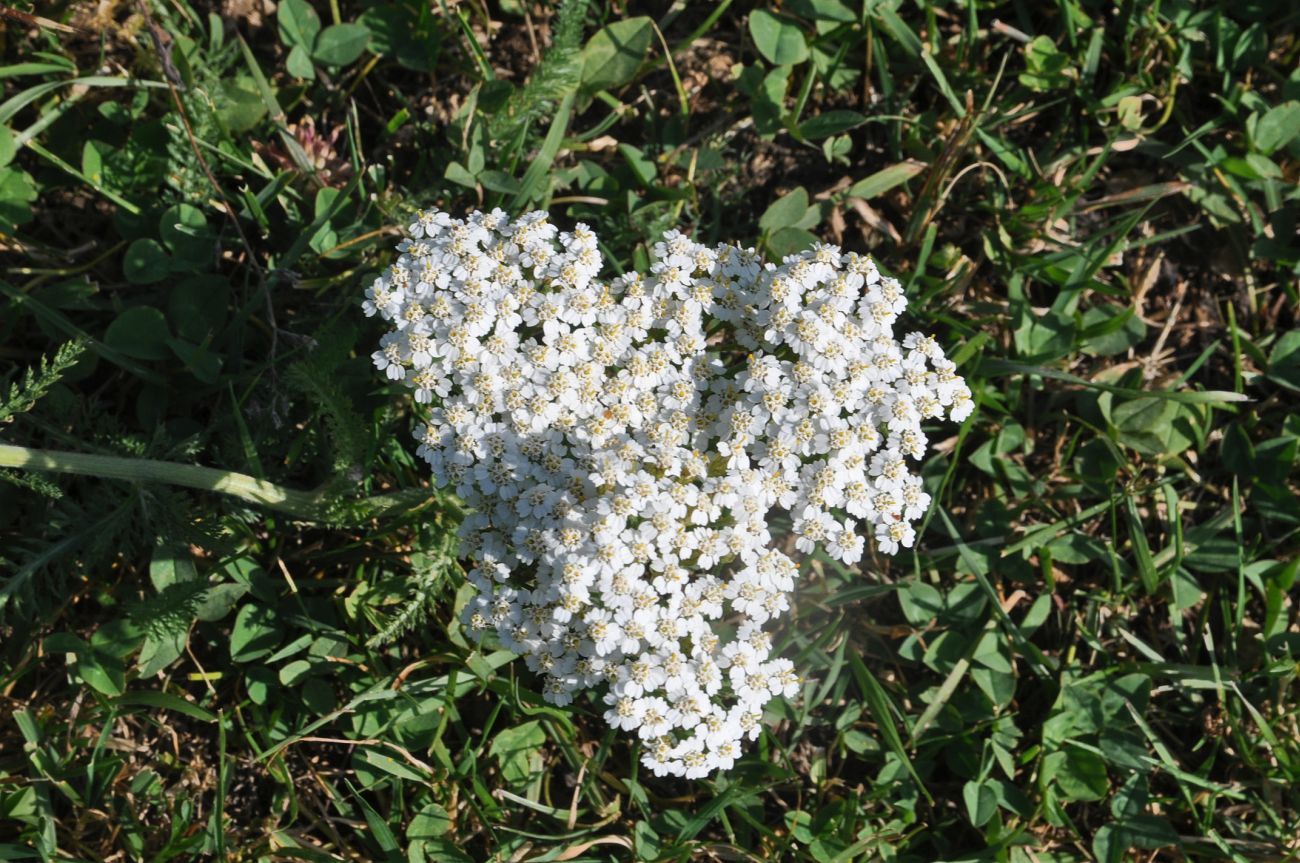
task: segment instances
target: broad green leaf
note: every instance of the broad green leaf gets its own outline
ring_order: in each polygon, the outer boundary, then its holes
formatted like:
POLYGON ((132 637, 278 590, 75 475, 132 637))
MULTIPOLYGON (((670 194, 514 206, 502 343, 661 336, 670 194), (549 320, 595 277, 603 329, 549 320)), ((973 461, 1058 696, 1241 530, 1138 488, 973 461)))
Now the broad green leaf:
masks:
POLYGON ((437 803, 428 803, 411 819, 406 831, 407 842, 415 843, 437 838, 447 833, 451 826, 451 821, 447 810, 437 803))
POLYGON ((1220 160, 1218 166, 1233 175, 1248 180, 1276 179, 1282 176, 1281 169, 1271 160, 1267 157, 1258 153, 1250 153, 1243 157, 1230 157, 1220 160))
POLYGON ((428 781, 429 777, 427 773, 419 771, 403 759, 379 748, 361 747, 356 752, 355 757, 370 767, 399 778, 417 782, 423 782, 428 781))
POLYGON ((1194 574, 1179 566, 1170 577, 1170 583, 1172 595, 1172 603, 1174 610, 1180 612, 1194 607, 1206 594, 1199 584, 1194 574))
POLYGON ((653 22, 649 17, 639 16, 614 22, 593 35, 581 52, 581 83, 584 90, 588 92, 611 89, 624 85, 633 79, 644 60, 653 40, 653 22))
POLYGON ((849 155, 854 145, 849 134, 827 137, 822 144, 822 151, 829 164, 847 164, 849 155))
POLYGON ((546 736, 539 720, 533 720, 497 733, 489 748, 489 754, 496 758, 501 768, 502 776, 511 786, 525 785, 541 771, 542 762, 538 749, 545 742, 546 736))
POLYGON ((782 228, 796 226, 802 221, 809 206, 809 197, 805 188, 800 185, 771 204, 759 218, 759 228, 768 231, 774 231, 782 228))
POLYGON ((267 113, 266 105, 255 90, 255 83, 246 77, 230 80, 223 80, 220 86, 213 91, 213 96, 216 107, 216 116, 224 128, 233 135, 248 131, 257 125, 267 113))
POLYGON ((423 848, 427 860, 431 863, 474 863, 474 858, 470 857, 457 842, 444 837, 436 837, 424 841, 423 848))
POLYGON ((1100 707, 1103 714, 1111 720, 1110 727, 1117 727, 1114 720, 1128 721, 1128 704, 1140 712, 1144 710, 1149 701, 1152 683, 1151 678, 1144 673, 1136 672, 1127 674, 1117 675, 1104 674, 1093 678, 1102 681, 1100 693, 1100 707))
POLYGON ((1054 779, 1067 799, 1078 801, 1102 800, 1109 789, 1109 782, 1104 761, 1092 752, 1067 744, 1064 751, 1051 753, 1044 760, 1044 773, 1054 779))
MULTIPOLYGON (((104 179, 104 150, 108 147, 96 140, 87 140, 82 145, 82 173, 88 180, 96 185, 103 185, 104 179)), ((4 131, 0 131, 0 148, 3 148, 4 131)), ((4 126, 0 126, 0 130, 4 130, 4 126)))
POLYGON ((1270 154, 1286 146, 1300 134, 1300 101, 1292 100, 1273 107, 1259 119, 1255 126, 1254 135, 1254 144, 1263 154, 1270 154))
POLYGON ((904 590, 897 592, 897 598, 907 621, 916 627, 927 628, 936 621, 944 613, 945 601, 943 594, 931 584, 918 580, 911 580, 904 590))
POLYGON ((1117 106, 1117 117, 1121 126, 1128 131, 1137 131, 1141 126, 1144 118, 1143 99, 1139 96, 1125 96, 1120 99, 1117 106))
POLYGON ((783 16, 777 15, 764 9, 758 9, 751 13, 749 19, 749 31, 759 52, 770 62, 778 66, 792 65, 804 62, 809 57, 809 51, 803 32, 797 22, 783 16))
POLYGON ((32 220, 32 211, 29 204, 37 199, 38 193, 32 177, 25 172, 14 167, 0 167, 0 231, 10 233, 17 227, 32 220))
POLYGON ((149 578, 155 590, 161 591, 178 582, 195 580, 199 577, 192 558, 188 549, 177 543, 165 543, 155 550, 149 566, 149 578))
POLYGON ((172 255, 172 270, 196 269, 215 264, 216 236, 209 228, 206 217, 198 208, 186 203, 182 203, 167 209, 160 219, 159 227, 162 243, 172 255))
POLYGON ((492 169, 487 169, 477 176, 478 182, 486 189, 510 196, 518 194, 520 187, 519 182, 503 171, 492 169))
POLYGON ((166 346, 184 363, 187 370, 203 383, 214 384, 219 378, 222 365, 221 357, 205 346, 191 343, 181 339, 169 338, 166 346))
POLYGON ((121 658, 71 635, 58 634, 45 639, 46 651, 69 653, 74 656, 73 670, 87 685, 99 692, 110 697, 121 695, 125 690, 125 664, 121 658))
POLYGON ((993 704, 999 707, 1005 707, 1010 703, 1016 692, 1017 680, 1014 674, 995 671, 984 667, 971 667, 970 672, 971 678, 985 694, 993 704))
POLYGON ((634 859, 647 860, 655 860, 661 857, 660 845, 661 838, 646 820, 637 820, 633 828, 633 845, 634 859))
POLYGON ((125 688, 125 667, 121 662, 95 653, 78 659, 75 668, 77 673, 88 686, 107 696, 121 695, 125 688))
POLYGON ((370 31, 363 25, 355 23, 344 23, 330 26, 319 33, 311 53, 314 59, 324 65, 337 67, 347 65, 357 60, 365 51, 370 38, 370 31))
POLYGON ((890 166, 874 173, 854 183, 849 189, 846 195, 864 200, 870 200, 903 183, 920 173, 927 166, 919 161, 907 161, 890 166))
POLYGON ((337 188, 326 187, 316 191, 316 198, 312 205, 313 218, 318 222, 328 222, 347 200, 337 188))
POLYGON ((773 232, 767 239, 766 246, 771 255, 778 259, 790 255, 794 255, 809 249, 819 241, 818 237, 805 229, 797 227, 784 227, 773 232))
POLYGON ((271 611, 261 604, 251 603, 241 608, 237 615, 230 637, 229 643, 231 657, 237 662, 249 662, 267 656, 281 642, 283 635, 279 622, 271 611))
POLYGON ((170 336, 163 313, 152 306, 138 306, 123 311, 108 327, 104 336, 105 344, 122 354, 138 359, 151 360, 165 359, 169 354, 166 343, 170 336))
POLYGON ((657 167, 653 159, 647 157, 641 149, 629 144, 619 143, 618 150, 640 184, 648 187, 652 185, 657 176, 657 167))
POLYGON ((1146 333, 1146 326, 1131 308, 1105 305, 1091 308, 1084 312, 1081 318, 1080 346, 1082 351, 1094 356, 1110 356, 1124 352, 1141 342, 1146 333))
POLYGON ((1269 356, 1268 370, 1267 375, 1270 380, 1289 389, 1300 391, 1300 330, 1291 329, 1283 333, 1274 344, 1269 356))
POLYGON ((799 810, 790 810, 785 813, 784 818, 786 828, 797 841, 806 844, 810 843, 814 837, 811 827, 814 819, 810 813, 799 810))
POLYGON ((1113 816, 1118 819, 1122 819, 1140 814, 1146 809, 1149 798, 1149 791, 1147 777, 1142 774, 1133 774, 1119 786, 1109 802, 1109 807, 1113 816))
POLYGON ((287 687, 295 687, 303 683, 313 670, 313 664, 310 660, 298 659, 285 664, 280 668, 278 674, 281 684, 287 687))
POLYGON ((181 632, 160 632, 147 635, 137 661, 137 669, 142 678, 151 677, 169 666, 182 655, 188 640, 188 630, 181 632))
POLYGON ((323 678, 314 676, 307 679, 299 691, 299 695, 305 707, 312 712, 320 716, 328 714, 337 707, 337 698, 331 684, 323 678))
POLYGON ((1069 86, 1072 82, 1069 74, 1070 56, 1059 51, 1050 37, 1039 35, 1024 46, 1026 71, 1019 76, 1020 82, 1029 89, 1039 92, 1044 92, 1069 86))
POLYGON ((41 643, 42 649, 45 654, 56 654, 60 653, 77 655, 83 652, 88 651, 89 647, 85 641, 72 633, 57 632, 45 637, 41 643))
POLYGON ((997 807, 997 795, 994 789, 985 783, 972 780, 965 783, 963 787, 963 797, 966 807, 967 815, 974 827, 982 827, 995 814, 997 807))
POLYGON ((228 614, 235 604, 249 589, 248 585, 240 583, 227 583, 213 586, 207 590, 204 596, 195 609, 195 615, 198 620, 210 622, 222 619, 228 614))
POLYGON ((753 115, 756 129, 761 135, 773 136, 784 127, 782 118, 786 96, 789 89, 792 66, 778 66, 763 76, 754 96, 753 115))
POLYGON ((1169 444, 1172 423, 1178 415, 1179 407, 1175 402, 1157 398, 1138 398, 1121 403, 1111 410, 1111 420, 1117 432, 1120 442, 1146 455, 1159 455, 1165 453, 1169 444))
POLYGON ((264 705, 271 699, 272 693, 278 690, 279 686, 274 670, 260 665, 250 665, 244 673, 244 684, 249 697, 255 704, 264 705))
POLYGON ((1026 305, 1017 303, 1015 307, 1017 316, 1017 326, 1014 332, 1014 342, 1018 355, 1027 360, 1041 362, 1056 360, 1068 354, 1074 342, 1075 324, 1073 316, 1049 309, 1040 316, 1026 305))
POLYGON ((180 336, 193 342, 201 342, 219 332, 225 323, 230 294, 230 284, 227 278, 211 274, 189 276, 178 282, 168 293, 167 317, 180 336))
POLYGON ((320 226, 310 239, 308 245, 311 250, 323 255, 338 246, 340 242, 337 232, 331 224, 326 223, 320 226))
POLYGON ((286 60, 286 69, 290 74, 302 79, 315 80, 315 70, 308 49, 296 44, 291 50, 286 60))
POLYGON ((852 23, 858 20, 858 13, 840 0, 788 0, 783 7, 786 11, 810 20, 845 23, 852 23))
POLYGON ((113 619, 97 628, 89 640, 89 645, 93 649, 115 658, 123 658, 134 652, 138 647, 145 633, 131 619, 123 617, 113 619))
POLYGON ((135 284, 153 284, 165 278, 171 268, 171 258, 159 242, 149 238, 141 238, 132 242, 123 258, 123 271, 127 280, 135 284))
POLYGON ((1282 169, 1270 158, 1258 153, 1249 153, 1243 158, 1259 179, 1282 179, 1284 175, 1282 169))
POLYGON ((974 661, 996 672, 1010 674, 1013 670, 1006 641, 1001 632, 994 630, 987 630, 982 633, 971 655, 974 661))
POLYGON ((282 0, 277 9, 277 19, 278 31, 282 42, 288 47, 300 47, 310 52, 321 29, 320 18, 307 0, 282 0))
POLYGON ((357 21, 371 32, 369 49, 380 55, 394 59, 402 66, 418 72, 431 72, 436 69, 444 33, 437 25, 439 18, 420 11, 419 4, 376 4, 367 9, 357 21))
POLYGON ((473 189, 477 186, 477 180, 474 174, 470 172, 467 168, 457 161, 451 161, 444 171, 444 177, 449 180, 460 185, 473 189))
MULTIPOLYGON (((1035 808, 1034 804, 1018 784, 998 779, 985 779, 985 784, 993 789, 997 797, 998 805, 1005 810, 1014 813, 1022 818, 1030 818, 1035 808)), ((994 746, 995 750, 1007 751, 995 741, 994 746)), ((1017 739, 1018 734, 1010 738, 1008 744, 1017 739)), ((1010 775, 1013 769, 1008 765, 1007 770, 1010 775)))
POLYGON ((1124 853, 1132 849, 1153 850, 1180 844, 1179 836, 1167 819, 1159 816, 1138 814, 1118 821, 1101 825, 1093 839, 1093 852, 1099 863, 1119 863, 1126 858, 1124 853))

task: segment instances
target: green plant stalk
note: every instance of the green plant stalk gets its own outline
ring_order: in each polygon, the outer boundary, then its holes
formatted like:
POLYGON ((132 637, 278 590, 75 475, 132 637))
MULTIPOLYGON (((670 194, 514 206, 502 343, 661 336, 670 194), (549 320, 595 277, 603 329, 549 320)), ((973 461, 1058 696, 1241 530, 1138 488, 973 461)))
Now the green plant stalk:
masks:
MULTIPOLYGON (((414 507, 432 496, 426 489, 380 495, 357 501, 338 501, 322 491, 307 491, 283 487, 248 475, 220 469, 155 460, 38 449, 0 443, 0 467, 53 472, 141 482, 156 482, 221 493, 306 521, 340 521, 340 510, 357 520, 377 516, 404 506, 414 507)), ((460 507, 451 500, 441 499, 438 508, 457 520, 462 514, 460 507)))
POLYGON ((164 483, 219 492, 287 514, 310 518, 319 513, 323 502, 315 493, 289 489, 246 475, 219 469, 154 460, 36 449, 0 443, 0 466, 24 469, 93 476, 101 478, 164 483))

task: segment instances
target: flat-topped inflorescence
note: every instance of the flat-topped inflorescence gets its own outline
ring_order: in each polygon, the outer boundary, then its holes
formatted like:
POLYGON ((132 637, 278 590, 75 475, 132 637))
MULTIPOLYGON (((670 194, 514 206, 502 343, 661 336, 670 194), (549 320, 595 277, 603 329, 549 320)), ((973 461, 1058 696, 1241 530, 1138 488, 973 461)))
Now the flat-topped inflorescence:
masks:
POLYGON ((768 623, 786 611, 799 567, 772 542, 767 516, 776 509, 790 512, 799 552, 821 548, 850 566, 861 559, 868 535, 885 554, 914 544, 913 526, 931 502, 910 465, 927 451, 921 421, 946 417, 960 422, 974 409, 970 391, 932 338, 915 332, 897 342, 892 327, 907 303, 896 280, 881 276, 871 259, 821 244, 774 265, 736 246, 705 247, 672 230, 654 246, 651 272, 598 281, 601 259, 595 234, 584 224, 562 233, 540 210, 513 220, 499 210, 461 220, 431 210, 412 223, 397 262, 368 289, 364 309, 392 323, 373 358, 390 379, 405 381, 428 411, 417 451, 472 509, 459 531, 476 594, 463 619, 476 638, 490 632, 541 676, 544 698, 564 706, 583 688, 603 694, 606 722, 645 741, 643 761, 654 773, 701 777, 735 762, 744 741, 758 736, 763 707, 772 697, 796 695, 801 681, 790 660, 772 657, 768 623))

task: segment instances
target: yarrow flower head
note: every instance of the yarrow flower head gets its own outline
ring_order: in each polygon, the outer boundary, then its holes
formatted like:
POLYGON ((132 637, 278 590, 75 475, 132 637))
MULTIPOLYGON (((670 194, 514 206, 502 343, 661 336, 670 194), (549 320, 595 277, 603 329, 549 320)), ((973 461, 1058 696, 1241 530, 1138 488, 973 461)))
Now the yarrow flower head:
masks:
POLYGON ((585 224, 563 232, 541 210, 513 219, 498 209, 459 220, 433 210, 413 220, 397 261, 367 290, 364 311, 391 323, 372 359, 388 379, 402 381, 426 409, 417 452, 472 510, 459 529, 475 593, 463 621, 476 639, 491 633, 541 677, 544 698, 567 705, 581 689, 594 689, 603 699, 606 722, 643 740, 643 763, 657 775, 700 777, 735 763, 744 741, 758 737, 764 704, 799 692, 802 683, 790 660, 773 656, 768 625, 787 610, 799 567, 772 543, 767 516, 776 508, 790 513, 798 551, 818 548, 850 566, 862 558, 867 540, 890 555, 915 543, 913 526, 931 501, 911 466, 926 452, 925 419, 963 420, 973 409, 972 394, 933 338, 914 332, 897 341, 892 328, 907 304, 897 281, 880 275, 872 260, 825 244, 769 264, 749 248, 701 245, 671 230, 654 247, 650 274, 629 273, 602 282, 597 237, 585 224))

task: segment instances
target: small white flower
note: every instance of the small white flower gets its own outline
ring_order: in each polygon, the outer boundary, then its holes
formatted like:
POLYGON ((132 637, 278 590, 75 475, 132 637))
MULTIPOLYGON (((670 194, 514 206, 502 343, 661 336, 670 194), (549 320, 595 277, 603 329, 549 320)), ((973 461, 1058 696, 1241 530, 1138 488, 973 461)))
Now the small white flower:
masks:
POLYGON ((512 219, 499 210, 459 220, 434 210, 414 218, 396 264, 368 287, 362 310, 390 325, 371 359, 387 378, 410 387, 421 405, 417 455, 428 462, 437 482, 452 486, 472 511, 458 530, 474 592, 461 620, 476 640, 492 634, 540 676, 543 698, 562 707, 584 688, 603 690, 606 723, 643 740, 643 761, 654 774, 695 778, 733 765, 744 744, 760 734, 763 707, 772 697, 795 697, 803 685, 789 660, 773 659, 767 623, 787 612, 799 565, 774 547, 766 518, 774 506, 792 513, 798 552, 823 551, 850 566, 862 558, 867 537, 885 554, 910 546, 930 499, 908 462, 923 457, 928 443, 920 423, 945 416, 960 422, 974 411, 973 395, 933 338, 915 332, 896 342, 891 328, 907 303, 898 282, 881 276, 871 259, 821 244, 773 265, 735 246, 706 247, 673 230, 653 246, 650 272, 600 281, 598 238, 585 224, 561 232, 542 211, 512 219))

